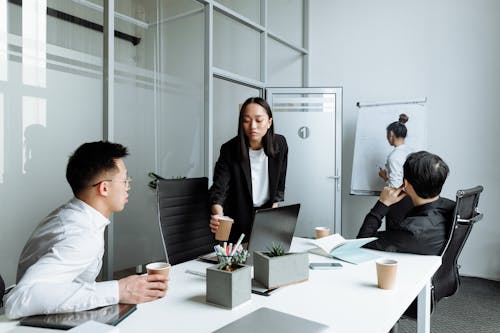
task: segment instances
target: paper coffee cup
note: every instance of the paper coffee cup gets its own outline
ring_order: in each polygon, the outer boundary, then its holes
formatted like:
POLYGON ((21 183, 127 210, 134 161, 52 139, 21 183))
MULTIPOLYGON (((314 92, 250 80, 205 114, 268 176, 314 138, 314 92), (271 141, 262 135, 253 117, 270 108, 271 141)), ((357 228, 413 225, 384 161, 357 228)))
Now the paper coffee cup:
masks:
POLYGON ((233 219, 227 216, 219 216, 218 219, 219 222, 219 226, 215 234, 215 239, 219 241, 227 241, 229 238, 230 233, 232 225, 234 221, 233 219))
POLYGON ((398 264, 396 260, 383 258, 376 261, 376 265, 378 285, 379 288, 384 289, 390 290, 395 288, 396 282, 397 264, 398 264))
POLYGON ((322 238, 328 236, 329 236, 330 232, 330 228, 326 227, 316 227, 315 229, 315 233, 316 239, 322 238))
POLYGON ((146 268, 148 275, 157 274, 165 275, 167 276, 169 275, 170 267, 171 267, 169 263, 163 262, 154 262, 146 265, 146 268))

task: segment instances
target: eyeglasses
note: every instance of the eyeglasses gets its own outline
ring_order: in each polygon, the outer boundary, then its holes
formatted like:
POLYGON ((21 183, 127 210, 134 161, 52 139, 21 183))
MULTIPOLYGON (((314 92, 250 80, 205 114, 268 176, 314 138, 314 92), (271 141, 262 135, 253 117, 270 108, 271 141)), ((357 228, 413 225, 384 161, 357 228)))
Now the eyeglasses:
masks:
MULTIPOLYGON (((129 190, 131 187, 132 178, 130 177, 128 177, 124 180, 117 180, 123 182, 124 182, 127 190, 129 190)), ((106 180, 102 180, 90 186, 94 187, 97 186, 101 183, 105 181, 110 181, 108 182, 114 181, 111 179, 104 179, 106 180)))

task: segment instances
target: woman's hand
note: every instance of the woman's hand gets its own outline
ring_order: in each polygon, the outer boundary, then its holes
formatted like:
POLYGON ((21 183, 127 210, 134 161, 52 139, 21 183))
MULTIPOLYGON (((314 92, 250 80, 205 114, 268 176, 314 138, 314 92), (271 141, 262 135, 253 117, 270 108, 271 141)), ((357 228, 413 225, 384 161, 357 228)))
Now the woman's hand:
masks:
POLYGON ((209 225, 210 228, 212 233, 216 233, 218 229, 219 225, 219 221, 218 219, 219 217, 224 215, 222 206, 218 204, 214 204, 211 208, 212 213, 209 225))
POLYGON ((216 233, 218 229, 219 225, 219 223, 218 219, 220 215, 211 215, 210 223, 209 225, 212 233, 216 233))
POLYGON ((383 169, 379 167, 379 171, 378 173, 379 177, 383 179, 386 183, 388 179, 387 173, 387 170, 385 169, 383 169))

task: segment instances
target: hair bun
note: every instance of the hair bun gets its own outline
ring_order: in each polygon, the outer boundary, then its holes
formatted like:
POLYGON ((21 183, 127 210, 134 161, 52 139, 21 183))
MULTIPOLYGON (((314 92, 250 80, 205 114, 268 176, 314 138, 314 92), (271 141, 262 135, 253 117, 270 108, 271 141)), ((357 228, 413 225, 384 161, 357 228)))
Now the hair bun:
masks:
POLYGON ((399 119, 398 121, 403 124, 405 124, 409 119, 409 117, 405 114, 404 113, 399 115, 399 119))

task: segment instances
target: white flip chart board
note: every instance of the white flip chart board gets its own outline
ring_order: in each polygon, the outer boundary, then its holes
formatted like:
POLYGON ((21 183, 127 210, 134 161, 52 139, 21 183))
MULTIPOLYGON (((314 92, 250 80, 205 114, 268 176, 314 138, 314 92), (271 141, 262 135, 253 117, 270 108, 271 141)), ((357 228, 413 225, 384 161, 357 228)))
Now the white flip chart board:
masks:
POLYGON ((384 167, 388 154, 395 148, 389 145, 386 136, 386 129, 389 124, 398 120, 401 113, 404 113, 409 116, 409 121, 405 124, 408 131, 405 143, 414 149, 414 151, 426 150, 427 144, 427 140, 425 114, 425 102, 418 104, 415 102, 383 103, 364 106, 361 105, 358 110, 358 116, 356 129, 351 184, 351 194, 360 195, 378 195, 385 184, 383 180, 378 176, 379 167, 384 167))

